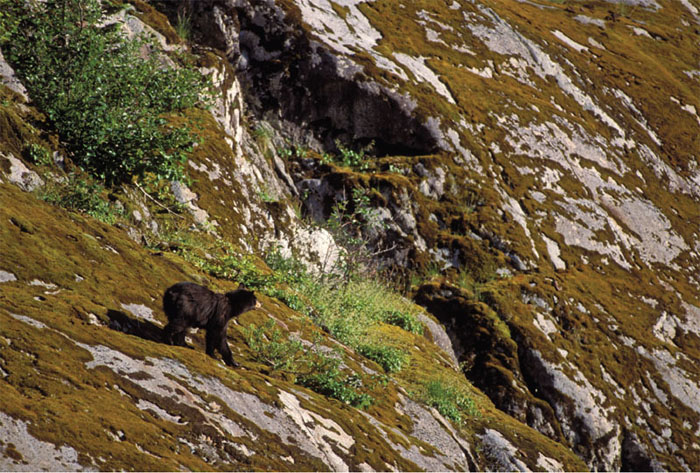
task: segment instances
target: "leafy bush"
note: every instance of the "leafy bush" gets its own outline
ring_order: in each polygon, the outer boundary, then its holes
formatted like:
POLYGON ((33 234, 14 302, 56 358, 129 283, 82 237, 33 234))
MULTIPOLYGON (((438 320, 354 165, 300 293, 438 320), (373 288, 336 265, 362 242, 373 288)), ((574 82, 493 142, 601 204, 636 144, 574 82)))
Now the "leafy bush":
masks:
POLYGON ((406 363, 408 359, 408 355, 405 351, 398 348, 379 344, 375 342, 371 344, 362 344, 357 347, 358 352, 369 359, 374 361, 380 365, 388 373, 399 372, 406 363))
POLYGON ((414 333, 422 336, 424 332, 424 326, 418 319, 416 315, 410 312, 393 309, 388 311, 383 315, 383 319, 386 323, 397 326, 409 332, 414 333))
POLYGON ((275 370, 291 370, 298 362, 300 357, 304 355, 304 345, 298 340, 283 340, 283 336, 277 327, 275 321, 271 319, 263 325, 258 327, 251 325, 243 330, 246 341, 253 352, 255 360, 270 366, 275 370), (266 332, 271 334, 266 336, 266 332))
POLYGON ((154 53, 143 59, 141 50, 155 46, 144 38, 127 40, 117 26, 102 26, 103 16, 99 0, 47 0, 43 2, 27 2, 23 0, 3 0, 5 8, 1 18, 3 34, 9 38, 2 43, 3 50, 20 76, 32 99, 51 121, 74 161, 93 175, 111 184, 121 183, 150 172, 161 178, 183 180, 186 154, 191 148, 193 138, 188 126, 168 126, 168 116, 198 104, 201 94, 206 102, 211 98, 203 78, 194 68, 183 65, 179 68, 167 66, 154 53))
POLYGON ((368 394, 358 392, 356 388, 361 387, 362 381, 356 374, 347 375, 341 372, 342 359, 340 355, 335 356, 325 354, 320 346, 305 347, 300 340, 284 340, 274 321, 270 320, 263 325, 258 327, 251 325, 244 331, 247 343, 253 352, 255 359, 274 368, 294 374, 296 383, 328 397, 334 398, 358 408, 364 409, 371 405, 373 398, 368 394))
POLYGON ((429 380, 425 385, 423 390, 418 396, 429 405, 436 408, 441 414, 457 423, 461 423, 463 419, 463 414, 474 416, 478 415, 478 411, 474 402, 458 385, 440 378, 429 380))
POLYGON ((13 35, 16 30, 18 21, 11 13, 10 9, 14 0, 0 0, 0 44, 1 44, 9 40, 13 35))
POLYGON ((354 278, 347 280, 330 277, 316 278, 309 274, 303 264, 296 259, 283 257, 278 250, 274 250, 267 255, 266 262, 275 273, 276 280, 287 284, 302 296, 306 304, 298 297, 289 297, 293 293, 291 288, 275 291, 274 297, 310 307, 302 312, 311 314, 315 322, 337 339, 355 349, 361 354, 383 366, 387 372, 398 372, 406 363, 408 356, 405 351, 376 342, 372 344, 367 344, 367 337, 372 328, 381 322, 392 324, 419 335, 423 333, 423 325, 417 318, 415 308, 387 285, 378 280, 354 278))
POLYGON ((268 265, 277 275, 279 280, 286 283, 298 285, 311 283, 313 279, 307 270, 305 265, 299 260, 295 258, 288 258, 283 256, 278 247, 271 250, 267 255, 265 260, 268 265))
POLYGON ((275 281, 274 275, 266 274, 257 266, 252 256, 241 256, 228 252, 213 260, 204 260, 200 266, 215 276, 234 280, 252 289, 258 289, 265 293, 272 288, 275 281))
POLYGON ((38 191, 39 198, 54 205, 58 205, 67 209, 82 212, 106 223, 111 224, 115 223, 120 213, 105 197, 105 189, 99 184, 88 179, 70 175, 67 182, 58 184, 51 184, 38 191))
POLYGON ((25 157, 30 161, 38 165, 49 165, 53 163, 52 157, 50 151, 45 147, 39 144, 35 143, 31 143, 25 147, 24 152, 25 157))
POLYGON ((366 156, 366 152, 374 146, 373 142, 366 147, 357 151, 348 148, 344 146, 338 141, 334 142, 340 153, 339 162, 341 165, 364 172, 370 169, 370 163, 366 156))
POLYGON ((373 398, 368 394, 359 392, 351 386, 351 382, 356 378, 349 376, 343 376, 338 368, 340 361, 326 356, 319 365, 311 374, 301 376, 297 378, 298 382, 302 385, 319 393, 339 400, 360 409, 365 409, 371 405, 373 398))

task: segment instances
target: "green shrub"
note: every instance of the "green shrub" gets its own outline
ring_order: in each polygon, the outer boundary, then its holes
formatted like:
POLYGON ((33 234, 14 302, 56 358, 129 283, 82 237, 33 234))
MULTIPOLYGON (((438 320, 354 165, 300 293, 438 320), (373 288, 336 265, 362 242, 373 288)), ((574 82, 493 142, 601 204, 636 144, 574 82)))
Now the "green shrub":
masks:
POLYGON ((289 340, 284 337, 276 326, 275 320, 270 320, 260 327, 250 326, 243 331, 247 343, 253 352, 254 359, 267 365, 276 370, 281 370, 294 374, 296 384, 304 386, 320 394, 337 399, 358 408, 364 409, 371 405, 373 399, 369 394, 357 392, 357 388, 362 386, 361 378, 355 374, 347 375, 341 372, 342 356, 338 353, 328 355, 323 352, 323 348, 316 344, 311 347, 305 347, 300 340, 289 340))
POLYGON ((474 402, 456 383, 447 381, 441 378, 437 378, 429 381, 424 385, 423 390, 418 396, 429 405, 436 408, 441 414, 457 423, 461 423, 463 419, 463 414, 474 416, 478 415, 478 411, 474 402))
POLYGON ((35 164, 40 165, 47 166, 53 164, 53 160, 50 152, 47 148, 42 145, 35 143, 31 143, 25 147, 24 154, 27 159, 35 164))
POLYGON ((194 140, 187 125, 170 126, 167 118, 198 103, 201 95, 205 102, 211 98, 204 79, 194 68, 182 64, 180 68, 165 66, 156 53, 144 59, 141 55, 142 48, 155 46, 142 37, 128 41, 116 26, 101 27, 103 16, 99 0, 47 0, 43 2, 27 2, 23 0, 2 0, 6 8, 0 20, 6 25, 16 21, 19 27, 1 28, 10 39, 2 43, 3 51, 19 74, 33 101, 47 116, 56 129, 71 158, 88 172, 112 185, 125 182, 149 172, 166 179, 181 180, 184 176, 183 164, 194 140))
POLYGON ((18 24, 18 19, 12 14, 11 9, 13 0, 0 0, 0 45, 10 40, 10 39, 16 31, 18 24))
POLYGON ((366 156, 366 152, 374 146, 373 142, 366 147, 357 151, 348 148, 344 146, 338 141, 335 142, 340 154, 339 159, 339 163, 344 166, 363 172, 367 171, 370 167, 370 163, 366 156))
POLYGON ((66 183, 51 184, 39 190, 38 193, 39 198, 54 205, 58 205, 67 209, 82 212, 92 217, 109 224, 114 224, 121 213, 109 202, 105 195, 105 189, 100 184, 96 183, 89 179, 70 175, 66 183))
POLYGON ((337 399, 356 408, 364 409, 370 406, 373 400, 371 396, 365 393, 358 392, 355 388, 361 386, 361 379, 355 375, 343 375, 340 370, 341 359, 334 357, 315 351, 310 358, 309 363, 310 373, 297 376, 297 382, 301 385, 321 394, 337 399))
POLYGON ((401 370, 408 360, 408 355, 405 351, 395 347, 375 343, 369 344, 362 344, 357 347, 358 352, 367 358, 376 362, 388 373, 393 373, 401 370))
POLYGON ((409 332, 414 333, 422 336, 424 332, 424 326, 418 319, 416 315, 410 312, 392 309, 384 313, 383 319, 386 323, 397 326, 409 332))
POLYGON ((267 255, 265 259, 266 263, 277 275, 279 280, 286 283, 298 285, 311 283, 313 279, 307 270, 305 265, 299 260, 295 258, 287 258, 282 255, 278 247, 274 247, 267 255))
POLYGON ((309 315, 311 311, 307 303, 297 294, 291 290, 286 288, 272 287, 273 288, 268 288, 263 291, 267 296, 273 297, 285 303, 289 308, 305 315, 309 315))
POLYGON ((260 290, 265 293, 271 288, 275 281, 274 275, 266 274, 257 266, 253 257, 249 255, 242 256, 227 252, 214 259, 201 261, 200 267, 215 276, 234 280, 252 289, 260 290))
POLYGON ((283 340, 283 336, 277 327, 275 321, 271 319, 263 325, 258 327, 251 325, 243 330, 244 335, 247 343, 253 352, 255 360, 270 366, 275 370, 291 370, 298 363, 300 358, 304 355, 304 347, 300 340, 283 340))
POLYGON ((377 362, 389 373, 399 371, 407 362, 408 354, 403 350, 376 342, 368 345, 367 338, 372 328, 381 322, 397 325, 407 331, 418 334, 423 334, 423 326, 417 318, 415 308, 396 292, 380 281, 356 278, 344 279, 336 279, 327 275, 323 278, 316 278, 308 273, 304 265, 297 259, 284 257, 275 249, 267 255, 266 262, 275 272, 276 281, 286 283, 290 288, 269 294, 287 302, 289 306, 297 310, 298 305, 305 307, 304 313, 310 313, 315 323, 327 330, 333 337, 355 349, 359 353, 377 362), (295 290, 303 299, 293 296, 295 290))

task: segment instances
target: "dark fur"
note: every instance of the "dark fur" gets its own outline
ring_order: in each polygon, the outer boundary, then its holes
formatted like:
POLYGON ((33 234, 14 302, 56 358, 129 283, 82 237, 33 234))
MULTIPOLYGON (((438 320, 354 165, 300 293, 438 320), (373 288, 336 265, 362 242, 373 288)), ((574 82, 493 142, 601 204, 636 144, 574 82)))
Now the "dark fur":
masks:
POLYGON ((239 366, 233 359, 226 337, 226 328, 230 319, 255 308, 260 306, 253 292, 242 288, 223 294, 215 293, 205 287, 189 282, 180 282, 167 289, 163 297, 163 306, 169 322, 164 329, 164 336, 165 342, 174 345, 186 346, 185 337, 188 327, 206 328, 206 353, 210 356, 215 357, 215 349, 220 352, 225 363, 230 366, 239 366))

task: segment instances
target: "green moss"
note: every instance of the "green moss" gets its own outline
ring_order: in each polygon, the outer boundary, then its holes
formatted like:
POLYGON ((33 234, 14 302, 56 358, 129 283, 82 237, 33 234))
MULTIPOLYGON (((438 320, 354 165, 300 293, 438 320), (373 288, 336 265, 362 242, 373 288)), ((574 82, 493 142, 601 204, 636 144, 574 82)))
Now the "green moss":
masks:
MULTIPOLYGON (((29 124, 29 120, 41 120, 41 116, 30 108, 28 113, 22 113, 19 108, 15 105, 15 101, 9 101, 9 99, 4 99, 0 95, 0 100, 8 100, 7 105, 0 106, 0 151, 5 154, 10 153, 19 158, 28 143, 39 143, 39 134, 37 130, 29 124)), ((0 91, 6 94, 9 90, 4 85, 0 85, 0 91)))
MULTIPOLYGON (((467 289, 458 292, 465 313, 480 326, 469 337, 494 344, 494 353, 483 362, 494 384, 511 385, 516 380, 518 349, 537 348, 548 361, 562 361, 557 348, 569 351, 568 359, 611 400, 616 395, 597 383, 602 366, 623 386, 635 384, 643 372, 655 370, 644 360, 638 370, 627 369, 641 362, 632 349, 610 346, 609 339, 624 333, 654 349, 680 350, 696 358, 700 353, 697 338, 683 334, 673 339, 678 348, 647 338, 659 312, 682 313, 681 301, 662 285, 670 282, 688 301, 697 301, 697 289, 667 272, 644 269, 627 272, 603 264, 599 256, 588 254, 590 265, 581 265, 577 249, 566 253, 567 272, 556 273, 544 263, 534 273, 501 280, 493 276, 496 268, 508 265, 503 253, 467 235, 482 228, 509 238, 516 253, 536 259, 520 225, 501 216, 501 198, 493 189, 493 175, 482 176, 454 164, 449 153, 418 157, 386 156, 364 174, 329 165, 326 178, 337 187, 369 189, 373 205, 391 205, 404 191, 414 204, 418 227, 429 247, 446 246, 463 254, 467 289), (418 192, 419 177, 388 172, 388 165, 408 169, 419 162, 429 169, 441 166, 455 182, 440 202, 429 199, 418 192), (538 295, 553 308, 551 315, 560 328, 550 342, 532 324, 534 309, 521 301, 523 292, 538 295), (638 299, 642 294, 660 301, 654 311, 638 299)), ((188 231, 189 217, 158 215, 166 243, 150 252, 136 246, 119 230, 38 202, 8 186, 0 186, 0 220, 14 222, 0 227, 0 242, 9 242, 2 261, 20 280, 2 285, 0 308, 35 318, 81 342, 111 346, 135 358, 166 357, 178 360, 192 372, 218 378, 227 386, 255 395, 271 406, 280 405, 279 391, 303 391, 302 407, 336 421, 357 441, 349 454, 342 454, 355 470, 364 462, 375 468, 417 469, 410 461, 397 462, 387 442, 368 433, 374 430, 365 417, 349 407, 293 384, 293 380, 256 362, 239 326, 232 325, 228 334, 236 356, 246 371, 224 369, 203 353, 204 334, 192 335, 195 350, 169 346, 89 324, 90 312, 103 322, 109 322, 108 310, 121 310, 121 302, 143 303, 153 309, 156 320, 165 323, 159 300, 164 288, 180 279, 195 279, 220 290, 233 289, 236 284, 204 271, 207 252, 229 250, 212 236, 188 231), (25 283, 35 278, 60 285, 61 292, 53 295, 25 283), (75 273, 86 279, 76 283, 75 273)), ((270 454, 234 455, 234 464, 208 464, 172 439, 215 435, 210 429, 175 426, 138 409, 113 386, 135 398, 150 396, 135 383, 104 368, 86 371, 87 352, 66 346, 66 340, 52 331, 32 328, 0 311, 0 331, 17 348, 0 352, 4 369, 12 374, 1 403, 3 411, 38 424, 32 433, 49 441, 78 438, 77 448, 96 458, 99 451, 111 451, 100 469, 328 469, 285 440, 275 437, 223 405, 224 413, 258 437, 233 439, 254 452, 258 444, 270 445, 270 454), (116 444, 102 431, 93 442, 84 439, 97 422, 109 432, 125 431, 128 441, 116 444), (143 446, 169 460, 152 460, 134 448, 143 446), (61 419, 76 412, 76 421, 67 427, 61 419), (293 457, 294 465, 280 458, 293 457)), ((525 34, 545 38, 551 51, 561 52, 562 45, 548 33, 557 28, 584 45, 589 36, 605 44, 607 51, 575 65, 592 82, 628 92, 670 149, 665 158, 686 174, 689 154, 698 145, 695 128, 667 117, 667 98, 649 90, 670 90, 685 103, 694 103, 696 87, 683 78, 686 65, 695 65, 693 35, 679 33, 677 19, 688 15, 681 7, 666 4, 660 16, 640 8, 602 30, 573 21, 577 13, 604 19, 610 5, 565 3, 548 9, 496 0, 490 7, 525 34), (664 41, 633 38, 628 27, 640 24, 664 41), (674 60, 665 60, 669 43, 674 46, 674 60)), ((405 6, 405 14, 398 15, 400 1, 384 0, 359 6, 383 32, 379 49, 388 55, 396 51, 427 57, 429 67, 442 76, 458 105, 445 104, 425 83, 400 88, 418 100, 417 116, 439 116, 448 127, 461 116, 471 123, 486 125, 480 137, 460 136, 481 162, 489 160, 481 142, 503 143, 505 136, 494 124, 493 110, 500 110, 505 96, 516 104, 537 105, 539 112, 516 110, 522 124, 559 114, 549 98, 570 109, 578 108, 552 81, 536 79, 536 88, 525 87, 513 78, 487 82, 461 67, 481 67, 486 59, 501 59, 475 42, 476 58, 424 40, 424 25, 416 24, 414 14, 422 9, 455 29, 439 33, 450 46, 465 41, 456 35, 463 12, 449 11, 448 5, 425 1, 405 6)), ((413 392, 434 374, 448 378, 473 397, 479 414, 457 427, 472 444, 485 427, 498 428, 535 466, 540 453, 562 461, 565 469, 582 470, 586 468, 563 444, 547 439, 496 409, 486 396, 470 384, 426 338, 380 323, 372 334, 409 353, 408 365, 391 378, 366 379, 367 389, 377 400, 366 412, 387 425, 384 432, 392 442, 435 452, 410 436, 412 421, 395 407, 405 392, 413 392)), ((211 182, 205 173, 191 169, 192 189, 200 195, 199 205, 221 224, 217 231, 227 242, 243 238, 242 217, 229 208, 247 206, 246 198, 219 181, 211 182)), ((645 177, 644 193, 660 207, 687 241, 694 240, 694 230, 683 221, 698 219, 698 207, 690 196, 670 194, 647 167, 633 165, 645 177)), ((192 116, 200 121, 202 143, 191 158, 199 163, 229 169, 235 161, 229 145, 208 112, 192 111, 192 116)), ((1 148, 17 156, 37 134, 5 88, 6 104, 0 105, 1 148)), ((537 181, 516 171, 530 159, 514 155, 505 146, 503 155, 494 156, 499 176, 531 216, 541 207, 526 196, 537 181)), ((270 314, 307 341, 319 332, 303 322, 304 318, 277 299, 261 296, 266 311, 247 312, 237 321, 243 326, 265 323, 270 314)), ((145 20, 172 40, 165 18, 147 5, 135 2, 145 20)), ((367 53, 357 52, 367 76, 388 82, 393 80, 367 53)), ((591 133, 610 138, 610 132, 585 113, 571 119, 591 133)), ((197 414, 178 402, 152 398, 170 412, 197 421, 197 414)), ((366 365, 380 373, 380 367, 344 349, 348 369, 358 372, 366 365)), ((459 273, 447 271, 433 287, 452 290, 459 273)), ((200 57, 200 66, 228 67, 217 52, 200 57)), ((580 182, 565 176, 559 184, 571 195, 583 192, 580 182)), ((287 0, 278 3, 289 11, 287 21, 301 23, 298 6, 287 0)), ((426 267, 432 262, 428 254, 415 254, 414 265, 426 267)), ((545 402, 524 394, 519 400, 547 410, 545 402)), ((615 404, 621 415, 635 416, 634 405, 615 404)), ((640 186, 639 177, 624 176, 625 186, 640 186)), ((682 257, 676 262, 686 268, 692 260, 682 257)), ((222 403, 220 399, 200 393, 209 402, 222 403)), ((659 415, 667 415, 666 407, 654 405, 659 415)), ((545 219, 543 230, 552 230, 553 221, 545 219)), ((660 432, 661 425, 652 419, 650 428, 660 432)), ((538 243, 537 252, 546 256, 546 247, 538 243)), ((628 119, 635 134, 644 131, 628 119)), ((345 9, 332 4, 341 17, 345 9)), ((468 3, 462 11, 476 11, 468 3)))
POLYGON ((167 17, 145 1, 141 0, 126 0, 136 8, 138 17, 146 24, 164 36, 169 44, 178 44, 183 41, 169 22, 167 17))

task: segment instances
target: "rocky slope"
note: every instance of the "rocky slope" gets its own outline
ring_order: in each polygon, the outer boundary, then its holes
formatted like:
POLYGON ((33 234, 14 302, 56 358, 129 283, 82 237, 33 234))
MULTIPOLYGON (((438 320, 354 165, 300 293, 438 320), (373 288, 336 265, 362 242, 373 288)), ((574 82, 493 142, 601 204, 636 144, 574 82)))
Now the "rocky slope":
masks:
MULTIPOLYGON (((22 156, 27 143, 42 143, 62 153, 9 67, 2 67, 1 141, 0 375, 7 394, 0 399, 1 469, 306 469, 697 470, 700 466, 700 302, 698 298, 698 233, 700 185, 700 4, 684 1, 568 2, 346 0, 236 1, 141 4, 116 17, 131 30, 153 29, 166 47, 185 48, 170 25, 185 11, 191 20, 195 54, 222 92, 211 113, 200 112, 202 141, 188 162, 193 185, 173 184, 172 193, 188 211, 182 219, 164 211, 137 188, 126 187, 116 197, 127 216, 113 227, 51 206, 34 197, 52 176, 22 156), (246 370, 230 370, 195 351, 159 344, 159 331, 165 320, 158 301, 166 286, 183 279, 205 282, 222 291, 235 286, 195 265, 176 229, 192 224, 207 241, 227 241, 236 252, 264 255, 274 246, 295 254, 317 270, 332 268, 342 253, 330 234, 301 217, 324 221, 338 202, 359 208, 352 189, 362 189, 372 209, 357 230, 378 264, 401 279, 412 296, 439 322, 426 338, 398 330, 390 332, 415 347, 408 366, 372 392, 378 402, 363 411, 310 391, 256 362, 239 326, 229 329, 231 344, 246 370), (479 412, 457 426, 414 399, 415 381, 437 370, 455 377, 474 398, 479 412), (463 373, 432 340, 454 354, 463 373), (372 144, 367 154, 350 153, 372 144)), ((273 298, 263 298, 264 310, 240 317, 243 327, 269 318, 308 341, 317 337, 300 315, 273 298)), ((345 363, 359 373, 382 369, 345 347, 345 363)))

